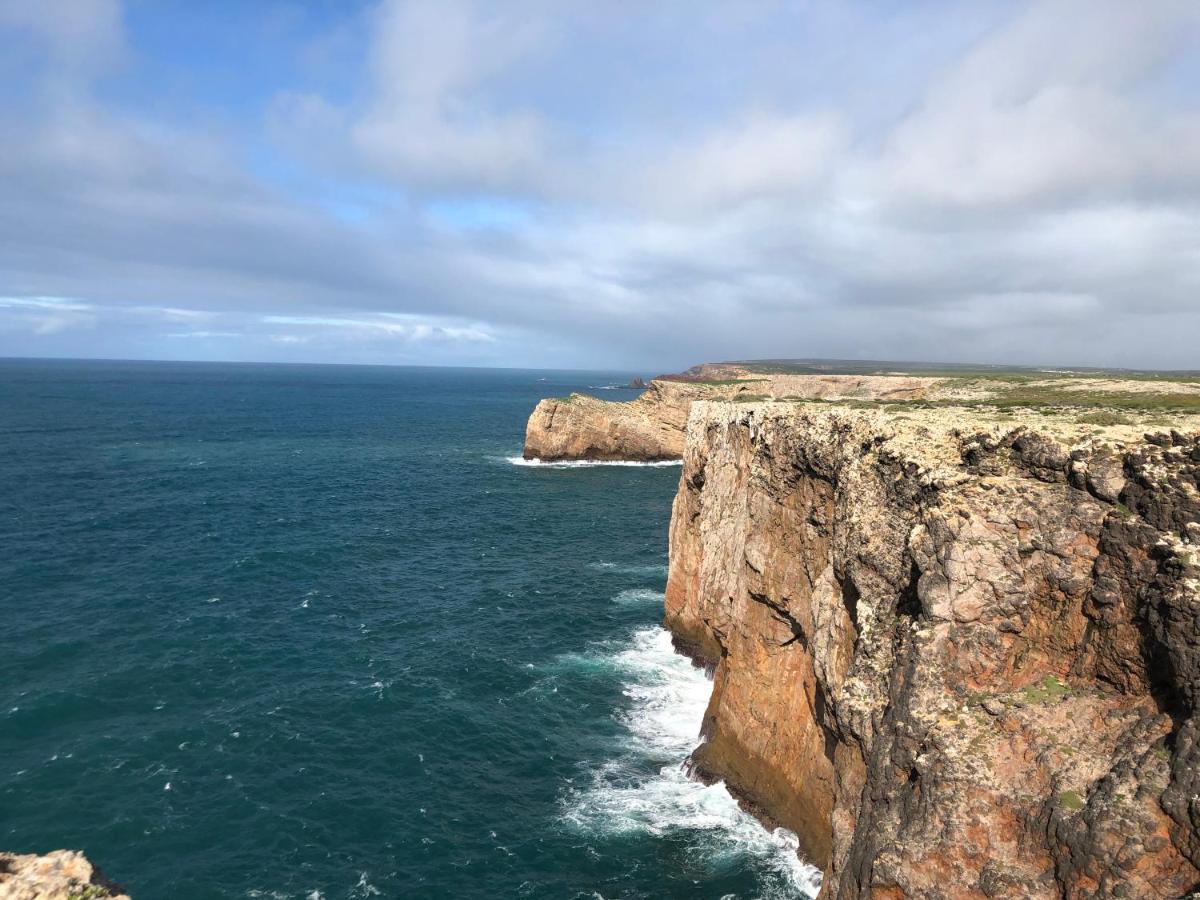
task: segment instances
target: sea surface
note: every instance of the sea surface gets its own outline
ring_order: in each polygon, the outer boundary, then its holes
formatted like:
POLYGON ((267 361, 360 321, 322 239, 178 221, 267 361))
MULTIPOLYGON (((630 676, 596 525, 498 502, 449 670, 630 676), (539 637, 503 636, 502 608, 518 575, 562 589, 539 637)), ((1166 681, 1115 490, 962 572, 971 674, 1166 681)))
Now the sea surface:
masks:
POLYGON ((24 852, 81 848, 136 898, 647 898, 796 897, 810 889, 814 872, 797 860, 786 832, 769 833, 738 808, 724 788, 690 782, 680 765, 694 744, 711 684, 673 651, 660 626, 668 522, 679 466, 543 466, 518 464, 525 420, 538 398, 586 389, 620 400, 630 373, 0 360, 0 848, 24 852))

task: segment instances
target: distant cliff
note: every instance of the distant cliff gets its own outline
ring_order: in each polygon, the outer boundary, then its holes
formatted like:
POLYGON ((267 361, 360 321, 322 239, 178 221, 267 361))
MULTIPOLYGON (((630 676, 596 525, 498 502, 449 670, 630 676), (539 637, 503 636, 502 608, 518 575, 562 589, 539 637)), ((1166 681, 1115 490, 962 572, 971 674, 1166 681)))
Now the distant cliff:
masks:
POLYGON ((523 454, 526 459, 556 460, 575 459, 656 461, 682 458, 685 428, 691 404, 698 400, 783 398, 832 399, 916 399, 922 397, 939 379, 898 376, 794 375, 758 375, 738 369, 722 369, 709 373, 665 376, 652 380, 645 391, 631 402, 611 402, 580 394, 541 400, 528 420, 523 454))
POLYGON ((696 403, 691 409, 682 475, 671 524, 666 621, 682 648, 715 670, 714 688, 693 765, 704 778, 723 779, 759 816, 797 831, 807 858, 825 868, 827 898, 1177 897, 1200 882, 1200 433, 1143 436, 1136 427, 1098 427, 1062 417, 1002 417, 966 409, 889 412, 803 404, 696 403))
POLYGON ((706 386, 654 380, 638 398, 629 402, 606 402, 581 394, 541 401, 528 420, 523 454, 525 458, 548 460, 577 459, 653 461, 678 459, 682 456, 686 421, 692 400, 710 395, 706 386))

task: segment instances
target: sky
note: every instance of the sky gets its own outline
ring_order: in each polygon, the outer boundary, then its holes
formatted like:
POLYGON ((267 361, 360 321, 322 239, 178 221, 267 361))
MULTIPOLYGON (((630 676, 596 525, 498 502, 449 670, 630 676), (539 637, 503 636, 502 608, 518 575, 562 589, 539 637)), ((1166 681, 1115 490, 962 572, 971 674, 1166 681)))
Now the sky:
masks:
POLYGON ((418 0, 0 0, 0 355, 675 370, 706 360, 809 357, 1200 369, 1200 4, 1192 0, 800 0, 786 1, 418 0))

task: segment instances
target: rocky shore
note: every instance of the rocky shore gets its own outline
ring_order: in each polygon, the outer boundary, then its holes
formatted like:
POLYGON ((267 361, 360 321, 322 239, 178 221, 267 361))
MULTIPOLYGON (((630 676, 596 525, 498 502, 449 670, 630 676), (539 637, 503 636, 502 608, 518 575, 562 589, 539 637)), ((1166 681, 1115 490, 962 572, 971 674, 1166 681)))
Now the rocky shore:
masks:
MULTIPOLYGON (((746 396, 737 383, 699 388, 741 391, 741 402, 688 398, 681 480, 672 515, 665 621, 681 649, 714 672, 714 688, 692 765, 699 777, 723 780, 760 818, 796 831, 805 856, 825 870, 823 898, 1181 897, 1200 882, 1200 417, 1174 412, 1165 428, 1153 410, 1098 414, 1095 410, 950 406, 925 403, 781 402, 746 396)), ((595 452, 598 434, 622 433, 606 404, 589 408, 585 437, 572 438, 576 418, 529 424, 532 435, 554 430, 557 451, 595 452)), ((905 386, 919 400, 964 387, 958 380, 905 386)))
POLYGON ((78 851, 58 850, 43 855, 0 853, 0 900, 129 900, 120 887, 108 882, 98 870, 78 851))

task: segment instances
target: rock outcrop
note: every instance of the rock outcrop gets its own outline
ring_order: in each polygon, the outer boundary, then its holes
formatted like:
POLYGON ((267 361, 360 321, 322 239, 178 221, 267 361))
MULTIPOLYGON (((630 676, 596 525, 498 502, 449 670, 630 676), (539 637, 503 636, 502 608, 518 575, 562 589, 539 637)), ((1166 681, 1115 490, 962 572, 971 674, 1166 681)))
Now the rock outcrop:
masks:
POLYGON ((684 448, 684 433, 691 402, 711 395, 706 386, 656 380, 639 397, 630 402, 606 402, 583 394, 573 394, 568 397, 541 400, 528 420, 523 454, 526 459, 556 460, 575 459, 652 461, 680 459, 684 448))
POLYGON ((652 380, 645 391, 634 400, 626 402, 603 401, 584 394, 541 400, 528 420, 523 454, 526 459, 556 460, 575 459, 651 461, 680 459, 683 453, 685 428, 691 404, 697 400, 782 398, 880 400, 910 400, 922 397, 939 380, 904 376, 774 375, 759 376, 744 372, 738 377, 714 380, 690 376, 666 376, 652 380))
POLYGON ((45 855, 0 853, 0 900, 102 900, 107 897, 113 900, 130 900, 119 887, 108 882, 80 852, 59 849, 45 855))
POLYGON ((710 363, 652 380, 644 393, 630 403, 606 402, 581 394, 541 401, 528 420, 524 458, 548 460, 577 459, 655 460, 679 459, 683 453, 685 427, 691 404, 698 400, 850 402, 857 404, 981 406, 1009 410, 1059 410, 1075 416, 1120 421, 1200 413, 1200 379, 1130 378, 1027 370, 1017 374, 994 370, 935 376, 879 371, 862 375, 813 371, 814 366, 800 367, 765 363, 710 363))
POLYGON ((972 410, 906 410, 901 414, 814 404, 700 402, 691 406, 681 480, 672 515, 665 621, 683 650, 714 670, 714 689, 692 765, 703 778, 721 779, 761 817, 797 831, 805 855, 825 870, 824 898, 1178 897, 1200 885, 1200 434, 1152 434, 1055 420, 1010 422, 972 410))

